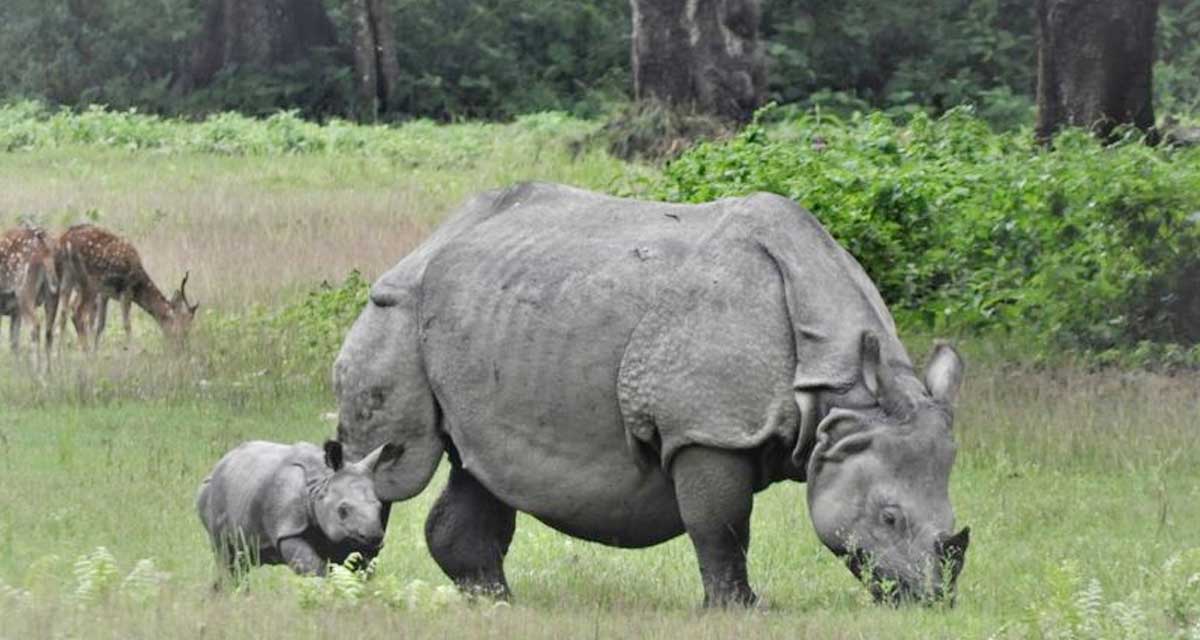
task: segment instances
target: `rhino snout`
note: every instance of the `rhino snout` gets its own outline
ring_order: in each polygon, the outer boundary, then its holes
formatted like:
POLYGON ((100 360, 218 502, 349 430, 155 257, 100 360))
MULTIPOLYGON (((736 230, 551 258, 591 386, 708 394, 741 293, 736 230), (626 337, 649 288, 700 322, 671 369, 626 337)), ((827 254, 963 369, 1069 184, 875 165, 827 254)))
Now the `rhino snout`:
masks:
POLYGON ((381 522, 372 522, 363 524, 362 528, 356 531, 350 536, 357 545, 369 550, 376 550, 383 547, 385 533, 381 522))
POLYGON ((956 535, 944 534, 935 537, 933 553, 919 564, 889 563, 862 550, 854 550, 845 554, 844 560, 848 568, 868 589, 876 603, 896 606, 913 603, 929 605, 943 601, 953 606, 956 599, 956 581, 964 566, 966 550, 969 543, 969 528, 965 528, 956 535))
POLYGON ((383 548, 385 541, 382 533, 376 534, 370 534, 352 536, 353 545, 364 551, 372 552, 376 552, 383 548))

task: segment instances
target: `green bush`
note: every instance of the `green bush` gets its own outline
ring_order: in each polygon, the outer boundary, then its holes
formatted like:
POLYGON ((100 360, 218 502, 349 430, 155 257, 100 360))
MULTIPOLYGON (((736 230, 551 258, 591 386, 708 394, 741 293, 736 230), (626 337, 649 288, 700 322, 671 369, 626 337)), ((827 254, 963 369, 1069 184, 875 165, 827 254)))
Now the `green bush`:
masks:
POLYGON ((224 345, 217 357, 227 360, 222 368, 228 370, 246 369, 248 365, 238 363, 252 353, 258 355, 252 361, 259 364, 268 362, 275 378, 313 383, 322 386, 328 382, 330 367, 340 348, 345 335, 368 302, 370 283, 355 269, 339 284, 325 282, 296 302, 274 310, 257 307, 234 314, 222 314, 205 319, 208 338, 215 344, 224 345))
POLYGON ((1140 341, 1197 343, 1200 336, 1200 168, 1200 150, 1148 149, 1132 132, 1115 145, 1103 147, 1084 132, 1068 131, 1056 139, 1053 152, 1036 147, 1028 130, 997 135, 969 109, 960 108, 936 119, 919 112, 903 125, 883 114, 855 115, 845 120, 813 112, 769 128, 757 121, 729 142, 702 144, 669 165, 655 190, 661 198, 697 203, 757 191, 780 193, 806 206, 865 267, 902 323, 923 325, 936 331, 997 329, 1024 334, 1042 344, 1095 351, 1130 346, 1140 341))
POLYGON ((370 285, 356 269, 350 273, 343 282, 336 286, 325 282, 318 290, 309 293, 301 302, 286 307, 269 321, 280 331, 292 335, 295 348, 304 352, 313 359, 327 365, 333 361, 347 331, 367 304, 370 285))

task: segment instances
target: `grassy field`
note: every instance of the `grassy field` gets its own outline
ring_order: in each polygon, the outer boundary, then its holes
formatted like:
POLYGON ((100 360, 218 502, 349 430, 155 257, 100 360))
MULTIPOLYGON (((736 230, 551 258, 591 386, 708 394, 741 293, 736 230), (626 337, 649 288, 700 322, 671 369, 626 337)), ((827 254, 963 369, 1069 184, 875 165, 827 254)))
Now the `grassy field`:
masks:
MULTIPOLYGON (((249 308, 276 309, 293 303, 323 280, 339 281, 353 268, 373 277, 417 244, 446 211, 469 193, 521 179, 553 180, 634 194, 651 170, 623 165, 596 152, 574 157, 561 141, 587 132, 589 124, 529 120, 509 125, 411 126, 395 133, 424 154, 321 153, 265 155, 61 144, 0 154, 0 220, 9 225, 25 213, 55 228, 91 216, 135 240, 150 272, 165 288, 190 269, 192 296, 204 305, 189 354, 168 355, 146 315, 138 313, 135 340, 126 350, 113 330, 99 361, 84 362, 67 347, 55 372, 43 381, 25 380, 6 353, 0 357, 0 637, 506 637, 1200 638, 1200 377, 1028 366, 1013 360, 1011 344, 960 339, 969 368, 955 433, 961 448, 951 487, 959 521, 974 531, 957 607, 889 609, 870 605, 866 592, 816 539, 807 518, 802 484, 776 485, 757 498, 750 560, 752 581, 771 606, 765 611, 699 613, 701 590, 694 554, 685 538, 642 551, 616 550, 568 538, 522 517, 507 566, 515 598, 512 606, 460 603, 426 552, 422 531, 425 513, 443 481, 441 472, 425 494, 396 507, 374 579, 364 584, 345 574, 323 582, 299 579, 278 568, 254 571, 245 594, 211 594, 212 562, 192 503, 197 484, 223 452, 245 439, 321 440, 333 429, 321 416, 335 406, 324 375, 295 373, 275 344, 239 324, 249 308)), ((923 357, 930 340, 920 335, 908 338, 913 354, 923 357)))

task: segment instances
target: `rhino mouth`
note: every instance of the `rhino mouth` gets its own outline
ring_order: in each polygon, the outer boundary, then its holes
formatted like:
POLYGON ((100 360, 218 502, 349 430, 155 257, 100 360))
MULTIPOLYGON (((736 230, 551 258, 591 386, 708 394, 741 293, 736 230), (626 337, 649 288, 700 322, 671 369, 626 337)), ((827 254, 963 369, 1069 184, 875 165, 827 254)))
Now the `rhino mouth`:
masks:
POLYGON ((378 553, 385 545, 385 541, 381 539, 377 540, 354 537, 349 539, 350 545, 353 551, 355 551, 366 554, 368 553, 373 554, 378 553))
POLYGON ((843 560, 857 580, 866 586, 876 604, 896 607, 913 604, 931 606, 940 603, 950 607, 954 607, 956 599, 953 586, 947 589, 940 585, 934 588, 914 586, 921 581, 907 580, 873 566, 870 555, 861 549, 845 553, 843 560))

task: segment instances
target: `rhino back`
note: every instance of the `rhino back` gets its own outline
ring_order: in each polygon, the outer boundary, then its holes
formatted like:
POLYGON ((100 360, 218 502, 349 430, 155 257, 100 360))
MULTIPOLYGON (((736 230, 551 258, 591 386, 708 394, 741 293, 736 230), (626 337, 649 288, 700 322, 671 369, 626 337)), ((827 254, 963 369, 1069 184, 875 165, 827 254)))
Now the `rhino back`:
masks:
MULTIPOLYGON (((645 523, 648 513, 676 512, 669 480, 658 467, 639 467, 627 445, 616 390, 620 361, 635 326, 722 211, 722 205, 690 206, 635 202, 561 187, 538 185, 505 202, 502 214, 491 216, 440 247, 426 270, 421 308, 424 353, 432 387, 444 414, 443 424, 464 467, 505 502, 578 536, 623 544, 639 544, 627 535, 634 522, 645 523)), ((663 524, 674 536, 677 517, 663 524)), ((646 531, 648 542, 664 532, 646 531)))
MULTIPOLYGON (((231 540, 257 540, 261 550, 272 548, 280 530, 280 507, 295 509, 296 500, 304 498, 304 486, 292 487, 280 482, 281 476, 298 462, 311 464, 322 459, 320 449, 308 443, 289 445, 259 441, 251 441, 238 446, 220 460, 202 487, 198 501, 200 515, 214 545, 231 540)), ((295 528, 295 523, 285 523, 284 528, 295 528)))

